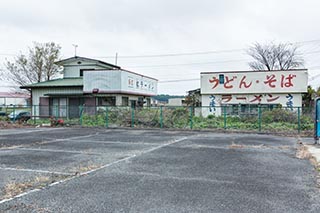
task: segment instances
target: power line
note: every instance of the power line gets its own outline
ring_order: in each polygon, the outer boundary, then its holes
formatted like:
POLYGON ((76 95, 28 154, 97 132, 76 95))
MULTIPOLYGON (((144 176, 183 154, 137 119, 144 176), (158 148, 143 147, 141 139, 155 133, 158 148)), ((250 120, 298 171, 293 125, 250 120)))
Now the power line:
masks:
MULTIPOLYGON (((176 53, 159 54, 149 55, 131 55, 117 56, 120 58, 146 58, 163 57, 170 57, 181 56, 198 55, 212 54, 223 53, 237 52, 245 50, 246 49, 232 49, 228 50, 218 50, 210 51, 194 52, 176 53)), ((114 58, 114 56, 97 56, 97 58, 114 58)))
MULTIPOLYGON (((212 54, 223 53, 238 52, 247 50, 244 48, 240 48, 242 49, 238 49, 220 50, 202 51, 198 52, 194 52, 176 53, 156 54, 152 55, 130 55, 118 56, 118 58, 144 58, 163 57, 169 57, 182 56, 197 55, 212 54)), ((293 42, 290 44, 296 44, 311 43, 320 42, 320 39, 315 39, 317 40, 309 40, 305 41, 293 42)), ((114 56, 96 56, 96 58, 114 58, 114 56)))
MULTIPOLYGON (((239 52, 247 50, 244 48, 240 48, 242 49, 238 49, 218 50, 212 50, 206 51, 192 52, 172 53, 159 54, 141 55, 130 55, 118 56, 118 58, 145 58, 164 57, 170 57, 181 56, 198 55, 215 54, 222 53, 239 52)), ((311 43, 315 43, 320 42, 320 39, 317 39, 313 40, 309 40, 305 41, 293 42, 290 44, 298 44, 311 43)), ((0 55, 7 56, 17 56, 17 54, 7 53, 0 53, 0 55)), ((115 56, 95 56, 95 58, 115 58, 115 56)))
POLYGON ((144 65, 138 66, 140 65, 134 66, 129 66, 127 67, 134 68, 142 68, 146 67, 144 68, 159 67, 163 67, 178 66, 195 65, 200 65, 211 64, 222 63, 239 62, 243 62, 248 60, 242 59, 240 60, 231 60, 219 61, 203 62, 191 63, 175 64, 169 64, 153 65, 144 65))
POLYGON ((200 78, 194 78, 190 79, 178 79, 174 80, 160 81, 157 83, 174 83, 178 82, 193 81, 200 81, 200 78))

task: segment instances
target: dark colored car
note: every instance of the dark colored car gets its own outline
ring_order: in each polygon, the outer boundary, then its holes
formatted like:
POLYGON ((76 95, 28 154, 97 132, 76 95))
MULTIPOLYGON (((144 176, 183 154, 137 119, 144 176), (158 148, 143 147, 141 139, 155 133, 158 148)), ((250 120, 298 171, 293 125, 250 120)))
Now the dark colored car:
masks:
POLYGON ((0 111, 0 116, 7 116, 6 112, 0 111))
POLYGON ((26 111, 15 111, 13 112, 12 112, 8 115, 9 119, 13 121, 14 120, 21 120, 26 121, 30 119, 31 117, 31 116, 30 112, 26 111))

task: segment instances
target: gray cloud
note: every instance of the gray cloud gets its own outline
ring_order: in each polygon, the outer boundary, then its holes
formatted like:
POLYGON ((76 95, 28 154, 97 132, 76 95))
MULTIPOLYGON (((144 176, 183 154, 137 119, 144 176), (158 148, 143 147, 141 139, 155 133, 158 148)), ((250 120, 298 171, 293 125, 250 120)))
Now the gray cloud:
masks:
MULTIPOLYGON (((295 0, 273 0, 265 1, 243 0, 200 0, 196 1, 170 0, 94 0, 89 1, 63 0, 48 1, 32 0, 27 1, 15 0, 1 2, 0 17, 0 43, 3 53, 16 53, 23 51, 35 41, 43 42, 54 41, 61 44, 64 58, 73 55, 73 42, 79 45, 78 54, 89 57, 106 56, 114 55, 118 52, 120 65, 141 73, 153 76, 161 80, 191 78, 199 77, 200 71, 235 70, 242 70, 249 69, 246 62, 249 58, 242 52, 237 52, 218 54, 199 55, 186 57, 158 58, 140 58, 130 59, 120 58, 124 55, 137 55, 188 52, 246 48, 255 41, 262 42, 271 40, 289 42, 319 39, 320 28, 317 24, 320 20, 318 10, 320 3, 316 0, 301 1, 295 0), (198 65, 157 67, 139 67, 139 65, 148 66, 166 64, 187 64, 190 63, 198 63, 198 65), (199 64, 203 62, 228 61, 232 62, 199 64), (243 59, 241 62, 231 61, 243 59)), ((197 86, 199 82, 188 82, 182 86, 177 86, 172 83, 159 88, 160 92, 183 93, 186 88, 192 89, 197 86)), ((320 50, 319 43, 302 44, 303 52, 320 50)), ((306 55, 306 61, 309 66, 320 66, 315 55, 306 55)), ((100 58, 111 62, 115 60, 111 58, 100 58)), ((0 63, 4 62, 4 56, 0 56, 0 63)), ((315 74, 317 70, 310 69, 310 73, 315 74)))

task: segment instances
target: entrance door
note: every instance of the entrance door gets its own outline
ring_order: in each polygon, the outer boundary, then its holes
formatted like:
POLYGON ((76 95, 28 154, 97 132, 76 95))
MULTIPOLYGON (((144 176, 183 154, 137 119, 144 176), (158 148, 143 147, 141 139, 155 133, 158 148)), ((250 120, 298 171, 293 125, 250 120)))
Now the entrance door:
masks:
POLYGON ((69 118, 78 118, 80 117, 80 113, 79 106, 83 104, 83 100, 80 98, 69 98, 69 118))

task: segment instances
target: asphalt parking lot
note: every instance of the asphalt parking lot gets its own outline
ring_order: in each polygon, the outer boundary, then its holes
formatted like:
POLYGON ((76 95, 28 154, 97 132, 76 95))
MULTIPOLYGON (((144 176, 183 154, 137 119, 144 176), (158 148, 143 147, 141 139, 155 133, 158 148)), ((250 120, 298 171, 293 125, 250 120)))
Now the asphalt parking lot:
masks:
POLYGON ((296 158, 297 139, 277 136, 250 134, 229 134, 191 131, 178 131, 72 128, 41 128, 37 129, 22 129, 0 130, 0 212, 320 212, 320 191, 316 183, 317 173, 309 161, 296 158))

